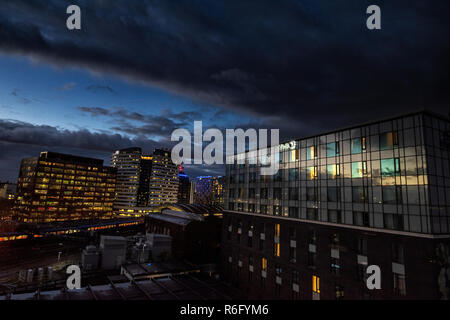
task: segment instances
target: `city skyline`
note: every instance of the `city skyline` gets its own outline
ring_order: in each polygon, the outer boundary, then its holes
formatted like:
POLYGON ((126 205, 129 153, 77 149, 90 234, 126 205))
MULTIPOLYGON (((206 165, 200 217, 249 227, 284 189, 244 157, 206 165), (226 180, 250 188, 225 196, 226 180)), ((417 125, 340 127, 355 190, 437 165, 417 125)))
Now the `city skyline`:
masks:
MULTIPOLYGON (((108 160, 113 150, 137 146, 150 153, 155 147, 170 147, 170 134, 175 128, 184 127, 191 128, 194 120, 202 120, 206 127, 229 128, 242 127, 279 128, 282 140, 304 136, 362 122, 365 118, 386 117, 426 108, 444 114, 448 112, 448 61, 448 46, 433 46, 434 42, 446 44, 448 37, 448 19, 439 19, 439 13, 447 11, 449 4, 444 1, 432 4, 407 4, 379 1, 378 5, 383 8, 383 26, 376 33, 365 30, 366 4, 320 4, 314 1, 285 1, 275 4, 269 1, 259 1, 258 5, 245 1, 237 6, 218 2, 199 1, 195 6, 184 0, 175 5, 150 1, 112 6, 105 1, 92 2, 78 1, 83 14, 81 31, 69 31, 65 26, 67 1, 52 1, 48 10, 39 2, 16 1, 2 3, 0 10, 0 116, 0 180, 16 180, 19 166, 18 159, 36 154, 43 150, 78 154, 108 160)), ((223 167, 185 167, 191 175, 223 175, 223 167)))
POLYGON ((292 301, 280 309, 297 313, 306 300, 448 300, 450 296, 450 41, 450 1, 377 0, 347 1, 317 0, 130 0, 0 0, 0 300, 155 300, 144 307, 176 316, 278 316, 277 300, 292 301))

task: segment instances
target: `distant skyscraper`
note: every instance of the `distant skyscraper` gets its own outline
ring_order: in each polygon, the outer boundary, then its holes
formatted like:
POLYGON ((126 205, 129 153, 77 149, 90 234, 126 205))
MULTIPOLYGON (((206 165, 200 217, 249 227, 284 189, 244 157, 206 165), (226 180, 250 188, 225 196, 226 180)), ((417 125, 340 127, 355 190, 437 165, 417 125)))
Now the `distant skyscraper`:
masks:
POLYGON ((191 186, 189 178, 189 176, 184 173, 184 168, 181 166, 179 166, 179 170, 178 179, 179 183, 178 188, 178 203, 187 204, 191 203, 190 202, 190 192, 191 186))
POLYGON ((115 193, 116 169, 109 167, 103 166, 103 160, 82 157, 51 152, 41 152, 40 157, 23 159, 21 164, 18 182, 16 202, 14 213, 17 220, 25 222, 47 222, 99 218, 111 218, 113 214, 113 202, 115 193))
POLYGON ((224 204, 225 186, 225 181, 223 176, 219 176, 214 178, 213 183, 213 191, 214 203, 212 203, 218 205, 222 205, 224 204))
POLYGON ((201 176, 196 178, 195 182, 195 186, 194 203, 198 204, 211 205, 219 205, 223 204, 224 197, 223 194, 223 185, 224 181, 222 176, 215 177, 209 176, 201 176))
POLYGON ((111 165, 117 169, 117 174, 116 197, 114 203, 115 210, 122 210, 133 207, 136 207, 138 203, 138 190, 140 179, 140 171, 142 151, 141 148, 134 147, 116 151, 111 158, 111 165))
POLYGON ((153 154, 150 187, 149 206, 154 207, 166 204, 175 203, 177 202, 178 187, 177 166, 172 162, 171 158, 170 151, 162 149, 155 149, 153 154))
POLYGON ((153 155, 143 155, 141 148, 129 148, 117 151, 113 154, 111 160, 112 166, 117 167, 118 173, 116 199, 114 207, 117 214, 137 214, 139 215, 151 212, 155 208, 161 205, 171 203, 176 203, 178 191, 177 166, 172 163, 169 150, 155 149, 153 155))

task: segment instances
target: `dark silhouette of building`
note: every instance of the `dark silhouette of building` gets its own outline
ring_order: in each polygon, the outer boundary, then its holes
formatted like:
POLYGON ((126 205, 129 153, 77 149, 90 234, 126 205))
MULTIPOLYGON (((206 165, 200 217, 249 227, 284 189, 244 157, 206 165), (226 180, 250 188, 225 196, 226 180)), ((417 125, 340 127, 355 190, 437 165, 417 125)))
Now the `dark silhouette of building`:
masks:
POLYGON ((184 168, 180 164, 179 168, 178 181, 179 181, 178 194, 178 203, 187 204, 191 203, 190 202, 191 185, 190 180, 188 175, 184 173, 184 168))
POLYGON ((168 235, 173 238, 172 245, 172 252, 174 257, 179 259, 186 260, 192 263, 200 264, 211 263, 218 263, 220 254, 221 231, 222 221, 222 208, 217 206, 188 205, 182 204, 170 205, 172 206, 161 207, 160 213, 151 214, 146 217, 146 226, 147 232, 168 235))
POLYGON ((150 189, 150 185, 152 170, 152 156, 141 156, 140 167, 139 184, 137 197, 138 201, 137 203, 138 207, 146 207, 149 205, 150 189))

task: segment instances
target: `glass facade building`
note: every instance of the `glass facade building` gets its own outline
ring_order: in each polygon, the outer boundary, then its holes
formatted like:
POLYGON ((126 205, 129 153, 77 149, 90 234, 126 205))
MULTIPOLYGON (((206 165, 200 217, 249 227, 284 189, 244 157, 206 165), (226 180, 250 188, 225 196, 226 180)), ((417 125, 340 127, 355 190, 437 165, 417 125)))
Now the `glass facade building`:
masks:
POLYGON ((234 285, 244 289, 252 299, 449 299, 450 286, 447 278, 450 244, 450 122, 448 118, 425 111, 354 126, 280 144, 279 153, 274 156, 279 165, 278 173, 271 176, 260 175, 260 165, 254 164, 251 151, 245 154, 245 163, 227 165, 226 172, 224 222, 222 232, 222 278, 234 285), (368 265, 377 265, 381 271, 381 290, 369 290, 366 285, 368 265))
POLYGON ((450 177, 448 139, 450 124, 448 120, 425 113, 421 113, 346 129, 298 140, 290 144, 293 149, 281 151, 278 158, 280 169, 275 176, 260 176, 258 166, 250 164, 227 166, 227 209, 232 210, 281 216, 334 223, 338 220, 342 224, 420 233, 447 234, 450 229, 450 177))

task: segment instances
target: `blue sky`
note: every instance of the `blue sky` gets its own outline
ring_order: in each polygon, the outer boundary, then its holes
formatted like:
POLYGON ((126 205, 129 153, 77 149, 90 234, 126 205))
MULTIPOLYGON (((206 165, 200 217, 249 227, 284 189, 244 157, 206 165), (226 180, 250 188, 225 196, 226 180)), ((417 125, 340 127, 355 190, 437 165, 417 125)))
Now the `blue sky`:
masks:
MULTIPOLYGON (((0 143, 0 149, 5 151, 0 157, 0 180, 16 181, 21 158, 36 156, 42 151, 51 150, 105 159, 105 164, 109 164, 109 158, 114 149, 116 137, 117 133, 128 140, 119 142, 118 147, 141 146, 146 153, 151 153, 154 147, 169 147, 170 131, 179 125, 192 131, 193 120, 203 120, 204 130, 209 127, 232 128, 239 123, 244 124, 251 121, 251 117, 210 104, 194 100, 173 92, 154 87, 150 85, 111 74, 94 72, 82 67, 58 66, 19 55, 0 54, 0 121, 7 123, 17 123, 17 128, 28 126, 33 130, 23 133, 29 137, 12 137, 12 141, 3 137, 0 143), (100 143, 104 142, 105 146, 97 151, 96 146, 92 146, 90 135, 84 135, 86 141, 75 144, 73 140, 84 139, 71 137, 71 133, 80 133, 85 131, 103 134, 109 139, 99 139, 100 143), (140 121, 134 120, 131 116, 125 119, 119 115, 112 115, 120 110, 127 115, 137 114, 150 117, 140 121), (66 138, 61 136, 62 142, 54 143, 50 136, 65 131, 69 132, 66 138), (161 122, 161 133, 151 133, 159 130, 158 119, 175 117, 164 128, 161 122), (95 114, 91 112, 84 112, 79 108, 107 110, 111 115, 95 114), (46 138, 41 138, 42 134, 33 131, 42 127, 46 138), (150 133, 145 127, 151 122, 150 133), (135 130, 119 130, 123 127, 131 128, 135 130), (47 133, 47 128, 51 128, 55 132, 47 133)), ((185 171, 193 177, 204 174, 223 174, 223 168, 219 166, 187 166, 185 171)), ((6 133, 8 137, 15 133, 6 133)), ((0 123, 0 129, 5 130, 0 123)))
MULTIPOLYGON (((174 113, 179 113, 187 110, 198 112, 202 115, 198 120, 203 120, 205 126, 224 126, 238 120, 242 122, 251 118, 241 115, 237 116, 229 113, 219 118, 214 116, 221 108, 192 100, 170 92, 133 81, 128 80, 112 75, 96 73, 79 68, 67 67, 56 67, 24 57, 1 55, 0 60, 0 118, 18 120, 37 125, 48 125, 71 130, 87 129, 93 131, 118 132, 111 129, 113 120, 100 117, 94 117, 79 110, 79 107, 99 107, 111 110, 121 108, 131 112, 136 112, 144 114, 163 115, 169 110, 174 113)), ((120 133, 129 136, 127 133, 120 133)))

